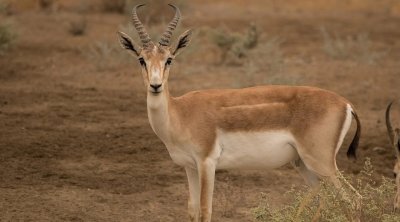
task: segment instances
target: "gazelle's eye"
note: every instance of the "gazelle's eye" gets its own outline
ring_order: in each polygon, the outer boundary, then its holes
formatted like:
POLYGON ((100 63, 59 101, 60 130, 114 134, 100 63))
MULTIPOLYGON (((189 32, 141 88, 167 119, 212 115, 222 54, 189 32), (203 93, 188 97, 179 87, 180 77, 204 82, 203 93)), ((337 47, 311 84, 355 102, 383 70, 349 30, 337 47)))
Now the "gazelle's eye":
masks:
POLYGON ((165 64, 166 64, 166 66, 172 65, 171 64, 172 62, 172 58, 168 58, 165 64))
POLYGON ((144 67, 146 66, 146 64, 143 58, 139 58, 140 65, 144 67))

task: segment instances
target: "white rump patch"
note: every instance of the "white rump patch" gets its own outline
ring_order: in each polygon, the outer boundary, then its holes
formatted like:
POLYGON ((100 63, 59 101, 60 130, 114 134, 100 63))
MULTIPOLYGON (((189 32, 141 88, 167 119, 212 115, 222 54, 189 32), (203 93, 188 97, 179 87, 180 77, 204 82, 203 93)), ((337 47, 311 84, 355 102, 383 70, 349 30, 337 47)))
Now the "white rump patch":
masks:
MULTIPOLYGON (((343 124, 342 128, 337 145, 335 152, 335 159, 338 152, 349 129, 351 125, 352 117, 352 109, 350 104, 347 104, 347 107, 345 120, 343 124)), ((336 169, 338 169, 336 165, 336 161, 335 160, 335 165, 336 169)))
POLYGON ((292 134, 287 131, 275 131, 253 132, 225 132, 221 130, 218 130, 217 135, 217 145, 220 149, 220 154, 217 165, 217 169, 228 169, 232 168, 249 169, 272 169, 280 167, 298 158, 298 154, 295 148, 296 142, 292 134))
POLYGON ((335 155, 336 155, 340 148, 342 144, 346 134, 348 131, 351 125, 352 117, 352 109, 350 105, 351 104, 347 104, 347 107, 345 120, 343 124, 342 129, 340 134, 338 143, 335 151, 335 155))

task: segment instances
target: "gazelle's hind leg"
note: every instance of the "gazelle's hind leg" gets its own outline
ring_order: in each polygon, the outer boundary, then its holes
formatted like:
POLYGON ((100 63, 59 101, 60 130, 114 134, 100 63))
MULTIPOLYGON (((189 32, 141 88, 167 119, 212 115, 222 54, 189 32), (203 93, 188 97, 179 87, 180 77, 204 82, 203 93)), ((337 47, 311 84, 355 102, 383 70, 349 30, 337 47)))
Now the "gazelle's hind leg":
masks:
POLYGON ((300 158, 296 160, 292 162, 291 161, 292 166, 296 169, 306 182, 309 186, 315 187, 319 185, 318 184, 320 180, 317 174, 307 168, 303 161, 300 158))
POLYGON ((311 192, 308 193, 304 198, 304 199, 298 209, 296 214, 296 218, 299 218, 301 213, 303 212, 306 207, 313 199, 320 189, 320 185, 319 183, 320 179, 317 174, 307 168, 307 167, 304 163, 300 158, 297 159, 291 162, 292 166, 296 169, 306 182, 310 187, 311 185, 311 192))
POLYGON ((356 211, 356 215, 352 215, 352 221, 359 221, 361 214, 361 195, 357 191, 341 174, 337 168, 335 157, 332 151, 332 156, 326 155, 322 155, 315 158, 309 155, 302 159, 304 166, 303 168, 308 169, 300 174, 305 175, 318 175, 319 178, 325 178, 334 185, 343 199, 354 207, 351 207, 356 211))
POLYGON ((343 140, 351 125, 352 117, 352 110, 350 105, 347 106, 345 113, 341 110, 330 113, 325 119, 321 120, 319 125, 304 132, 304 136, 298 142, 296 148, 300 157, 307 169, 308 169, 320 177, 328 179, 339 191, 343 199, 351 204, 357 212, 356 218, 353 218, 353 221, 359 221, 359 217, 361 212, 361 195, 355 190, 353 186, 342 177, 336 165, 336 156, 342 144, 343 140))
POLYGON ((344 200, 349 203, 356 212, 356 214, 352 216, 352 221, 360 221, 361 213, 361 205, 362 197, 354 187, 343 177, 339 171, 338 172, 337 170, 336 175, 333 175, 328 178, 339 192, 339 193, 344 200), (351 191, 352 195, 350 197, 348 193, 347 194, 346 188, 347 188, 351 191))
POLYGON ((361 201, 362 197, 354 187, 341 175, 340 171, 336 169, 336 164, 332 167, 331 171, 326 170, 330 168, 323 167, 319 170, 318 166, 313 166, 310 170, 307 166, 305 162, 300 162, 304 165, 297 166, 296 168, 309 184, 313 185, 313 189, 312 193, 316 193, 320 187, 318 182, 320 177, 322 179, 327 179, 328 182, 332 183, 334 187, 338 190, 338 192, 342 199, 350 204, 352 208, 356 213, 351 215, 352 221, 360 221, 361 213, 361 201), (327 172, 331 172, 331 173, 327 174, 327 172))
MULTIPOLYGON (((342 198, 347 202, 353 206, 353 208, 356 212, 356 214, 352 216, 352 221, 359 221, 361 214, 361 196, 351 184, 342 176, 337 168, 336 163, 335 153, 331 151, 331 154, 323 153, 326 155, 318 155, 317 153, 310 155, 305 155, 299 154, 305 166, 302 168, 307 168, 306 175, 311 174, 318 175, 319 178, 324 178, 331 182, 338 191, 342 198)), ((329 151, 330 150, 334 150, 334 148, 329 148, 325 146, 321 146, 321 150, 329 151)))

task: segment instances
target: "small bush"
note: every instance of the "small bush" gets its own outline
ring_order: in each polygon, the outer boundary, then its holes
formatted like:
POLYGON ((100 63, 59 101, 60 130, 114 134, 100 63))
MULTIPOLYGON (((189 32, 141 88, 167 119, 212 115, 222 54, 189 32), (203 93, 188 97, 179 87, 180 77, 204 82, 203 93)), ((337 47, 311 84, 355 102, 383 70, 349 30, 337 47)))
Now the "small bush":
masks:
POLYGON ((245 34, 240 33, 236 33, 231 31, 225 27, 219 28, 216 30, 214 32, 211 39, 214 44, 220 48, 221 52, 221 63, 223 63, 230 59, 232 63, 240 63, 240 59, 242 59, 247 56, 248 51, 256 47, 258 43, 259 33, 255 25, 251 24, 245 34))
POLYGON ((105 12, 119 13, 121 14, 125 12, 126 6, 126 0, 102 0, 101 6, 102 4, 102 10, 105 12))
POLYGON ((370 64, 374 64, 378 60, 388 53, 386 52, 378 52, 373 50, 371 42, 367 34, 363 33, 359 34, 354 37, 348 36, 345 38, 341 38, 336 35, 332 36, 323 26, 320 30, 324 41, 323 46, 323 51, 328 55, 335 59, 344 60, 350 59, 351 60, 362 62, 370 64))
POLYGON ((15 34, 11 31, 11 27, 8 25, 0 24, 0 53, 4 53, 11 45, 15 37, 15 34))
MULTIPOLYGON (((253 210, 255 219, 260 222, 269 221, 331 221, 340 222, 351 221, 355 214, 357 214, 355 208, 349 201, 342 197, 342 190, 335 189, 329 182, 322 181, 319 190, 307 189, 303 189, 293 188, 285 195, 294 202, 274 210, 268 203, 268 195, 262 194, 259 206, 253 210)), ((361 217, 361 221, 369 221, 373 222, 380 221, 400 221, 400 214, 393 211, 393 198, 395 194, 395 186, 393 181, 384 177, 379 181, 379 185, 371 179, 373 170, 368 158, 363 169, 358 177, 354 178, 357 183, 358 190, 362 197, 361 217)), ((346 192, 350 194, 352 192, 346 189, 346 192)))
POLYGON ((71 35, 76 36, 84 35, 86 31, 87 27, 87 23, 85 19, 81 19, 76 21, 71 21, 69 25, 69 29, 68 30, 71 35))

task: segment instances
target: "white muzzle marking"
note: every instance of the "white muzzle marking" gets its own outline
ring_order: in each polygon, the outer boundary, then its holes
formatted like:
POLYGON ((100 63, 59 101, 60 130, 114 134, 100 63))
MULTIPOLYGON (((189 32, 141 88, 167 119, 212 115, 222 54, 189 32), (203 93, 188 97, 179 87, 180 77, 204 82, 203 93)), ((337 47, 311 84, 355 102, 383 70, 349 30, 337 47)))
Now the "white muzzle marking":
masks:
POLYGON ((158 85, 162 84, 162 78, 160 69, 157 67, 155 67, 150 70, 150 84, 154 85, 158 85))

